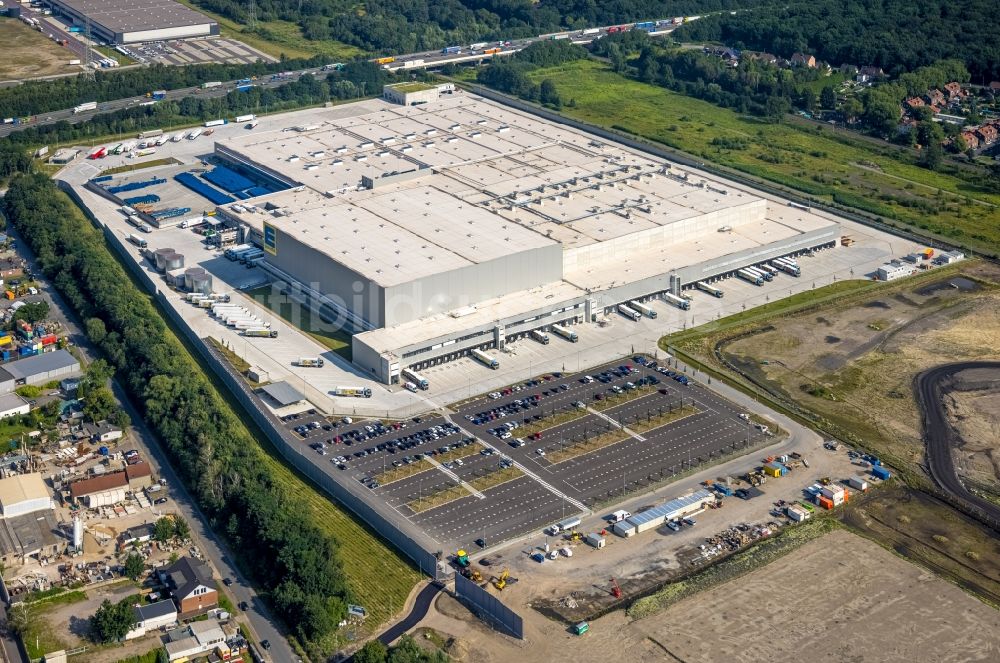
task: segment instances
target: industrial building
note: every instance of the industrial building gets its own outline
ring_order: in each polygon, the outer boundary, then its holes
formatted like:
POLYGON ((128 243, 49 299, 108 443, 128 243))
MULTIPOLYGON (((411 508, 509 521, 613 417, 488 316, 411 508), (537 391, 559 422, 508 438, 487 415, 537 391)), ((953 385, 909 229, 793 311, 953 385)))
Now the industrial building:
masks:
POLYGON ((74 25, 84 28, 88 23, 93 37, 111 44, 124 44, 219 35, 219 24, 209 17, 172 0, 45 0, 55 12, 71 20, 74 25))
POLYGON ((659 527, 669 521, 686 517, 701 511, 708 505, 716 501, 715 494, 708 490, 701 489, 695 492, 667 502, 630 517, 625 520, 614 523, 613 530, 616 534, 627 538, 645 531, 659 527))
POLYGON ((19 415, 28 414, 30 410, 30 406, 28 402, 15 393, 8 393, 0 396, 0 419, 19 415))
POLYGON ((12 393, 17 386, 43 384, 76 373, 80 372, 80 364, 67 350, 55 350, 3 364, 0 368, 0 394, 12 393))
POLYGON ((0 514, 4 518, 10 518, 46 510, 53 509, 52 495, 40 474, 35 473, 11 476, 0 480, 0 514))
POLYGON ((503 349, 505 343, 554 324, 593 323, 623 302, 677 295, 697 282, 732 275, 742 267, 837 244, 840 225, 805 208, 769 200, 750 190, 466 93, 424 88, 386 88, 383 99, 336 107, 317 124, 244 135, 216 143, 216 156, 230 168, 251 179, 284 190, 219 206, 217 216, 267 252, 261 266, 303 298, 319 304, 324 318, 353 331, 353 361, 369 375, 386 383, 398 382, 401 369, 423 367, 469 354, 474 349, 503 349), (411 104, 410 93, 422 95, 417 105, 411 104))
POLYGON ((890 281, 908 276, 914 273, 915 266, 899 261, 892 261, 879 267, 876 272, 878 280, 885 281, 890 281))

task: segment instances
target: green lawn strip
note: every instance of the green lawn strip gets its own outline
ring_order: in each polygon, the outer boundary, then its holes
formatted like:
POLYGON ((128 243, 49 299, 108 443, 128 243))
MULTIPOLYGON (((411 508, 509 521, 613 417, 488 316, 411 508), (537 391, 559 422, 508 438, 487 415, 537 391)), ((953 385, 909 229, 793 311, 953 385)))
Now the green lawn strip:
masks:
POLYGON ((653 595, 635 601, 627 610, 628 617, 640 619, 654 615, 688 597, 745 575, 774 561, 804 544, 832 531, 840 525, 837 521, 828 517, 815 517, 804 523, 784 528, 777 533, 682 579, 669 583, 653 595))
POLYGON ((592 402, 590 406, 593 410, 600 411, 604 411, 650 394, 655 391, 652 386, 646 385, 642 385, 630 390, 626 390, 619 394, 606 394, 602 400, 592 402))
MULTIPOLYGON (((408 503, 407 506, 415 513, 421 513, 468 496, 471 494, 463 485, 456 484, 408 503)), ((495 487, 523 476, 523 472, 514 466, 496 470, 475 478, 466 482, 472 489, 481 492, 495 487)))
POLYGON ((101 171, 100 175, 103 176, 129 172, 155 167, 181 163, 176 158, 171 157, 142 162, 134 163, 120 166, 101 171))
POLYGON ((587 416, 588 412, 583 408, 574 408, 556 413, 556 414, 544 416, 541 419, 532 421, 517 428, 511 431, 511 434, 518 437, 527 437, 537 433, 578 419, 587 416))
POLYGON ((838 135, 820 126, 805 126, 794 122, 772 123, 615 74, 604 62, 583 60, 563 65, 535 70, 529 74, 534 82, 552 78, 563 102, 563 114, 602 127, 624 131, 724 166, 811 195, 821 202, 849 206, 900 222, 923 232, 993 251, 1000 242, 1000 195, 980 188, 964 170, 952 169, 934 173, 909 161, 891 145, 882 146, 848 134, 838 135), (731 140, 713 144, 715 138, 731 140))
POLYGON ((684 405, 681 407, 661 414, 655 415, 645 420, 641 419, 637 422, 630 424, 626 422, 626 427, 635 433, 642 434, 654 429, 674 422, 701 412, 700 409, 692 405, 684 405))
POLYGON ((546 453, 546 458, 553 464, 557 464, 627 440, 631 437, 628 433, 616 429, 589 438, 581 442, 577 442, 546 453))
POLYGON ((244 291, 247 295, 279 317, 308 335, 324 346, 348 360, 352 360, 352 335, 341 329, 318 329, 334 326, 321 320, 318 325, 314 325, 312 319, 313 312, 310 307, 282 298, 282 302, 274 306, 269 303, 273 294, 271 285, 266 285, 255 289, 244 291))

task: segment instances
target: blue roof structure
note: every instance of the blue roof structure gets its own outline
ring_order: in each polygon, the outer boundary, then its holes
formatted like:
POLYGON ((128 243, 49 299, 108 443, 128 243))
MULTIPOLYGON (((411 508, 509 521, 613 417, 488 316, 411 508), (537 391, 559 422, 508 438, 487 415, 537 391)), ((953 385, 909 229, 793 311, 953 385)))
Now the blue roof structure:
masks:
POLYGON ((174 176, 175 180, 190 189, 207 199, 211 202, 218 205, 234 202, 234 198, 219 191, 213 187, 201 181, 191 173, 187 172, 183 172, 174 176))

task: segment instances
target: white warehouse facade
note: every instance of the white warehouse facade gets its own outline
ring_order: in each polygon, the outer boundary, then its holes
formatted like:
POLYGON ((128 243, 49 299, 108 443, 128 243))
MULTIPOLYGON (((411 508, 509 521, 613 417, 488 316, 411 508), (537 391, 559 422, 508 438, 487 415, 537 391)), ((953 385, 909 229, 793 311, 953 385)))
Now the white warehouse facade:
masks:
POLYGON ((413 107, 372 100, 331 108, 319 124, 242 136, 216 144, 216 155, 231 168, 291 187, 287 190, 218 207, 218 215, 267 252, 262 267, 321 305, 325 316, 351 329, 354 362, 369 375, 387 383, 397 382, 402 368, 420 368, 468 354, 473 349, 502 348, 507 341, 552 324, 590 323, 622 302, 679 293, 696 282, 733 274, 743 267, 836 244, 841 230, 836 221, 799 207, 766 199, 751 190, 459 91, 439 90, 436 98, 413 107))

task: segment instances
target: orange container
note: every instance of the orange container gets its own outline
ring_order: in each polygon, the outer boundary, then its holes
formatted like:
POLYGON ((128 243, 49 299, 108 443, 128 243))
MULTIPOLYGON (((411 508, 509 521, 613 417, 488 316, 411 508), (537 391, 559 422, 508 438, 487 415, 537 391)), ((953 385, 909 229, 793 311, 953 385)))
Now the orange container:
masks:
POLYGON ((828 510, 833 510, 834 505, 832 500, 824 496, 819 496, 818 501, 819 505, 823 507, 828 510))

